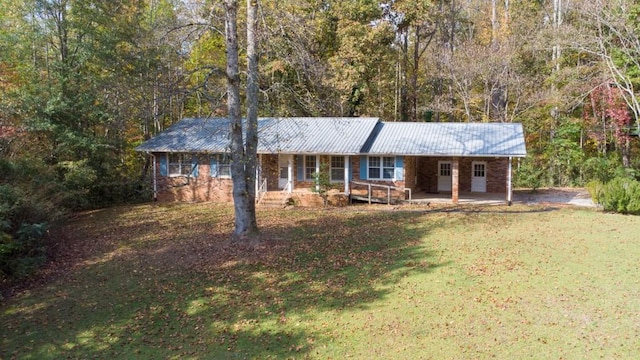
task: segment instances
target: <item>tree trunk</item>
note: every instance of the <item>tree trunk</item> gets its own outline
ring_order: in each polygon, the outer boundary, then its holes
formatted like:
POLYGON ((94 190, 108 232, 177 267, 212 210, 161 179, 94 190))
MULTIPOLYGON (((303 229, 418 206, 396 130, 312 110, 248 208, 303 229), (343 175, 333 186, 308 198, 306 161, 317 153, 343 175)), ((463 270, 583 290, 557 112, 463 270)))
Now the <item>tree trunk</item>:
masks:
MULTIPOLYGON (((225 0, 225 33, 227 60, 226 74, 227 78, 227 104, 230 123, 231 151, 231 174, 232 172, 235 224, 234 235, 239 239, 245 238, 257 230, 255 218, 255 203, 251 197, 252 193, 247 188, 254 185, 250 181, 251 176, 247 177, 246 163, 248 158, 245 152, 243 130, 241 114, 240 87, 238 44, 237 31, 237 0, 225 0)), ((255 157, 253 161, 255 170, 255 157)))

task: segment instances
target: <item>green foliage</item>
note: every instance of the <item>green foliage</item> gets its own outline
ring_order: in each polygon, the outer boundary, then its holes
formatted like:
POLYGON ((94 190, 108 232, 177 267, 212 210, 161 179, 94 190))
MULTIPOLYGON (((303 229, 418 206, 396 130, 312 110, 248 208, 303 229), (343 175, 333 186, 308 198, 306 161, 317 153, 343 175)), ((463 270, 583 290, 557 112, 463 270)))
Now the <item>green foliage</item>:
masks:
POLYGON ((38 223, 36 222, 50 217, 46 209, 29 197, 19 189, 7 184, 0 184, 0 280, 7 278, 22 278, 28 275, 45 261, 44 237, 47 227, 46 222, 38 223))
POLYGON ((615 212, 625 214, 640 215, 640 182, 627 176, 618 176, 606 183, 595 181, 591 182, 588 187, 594 201, 602 206, 605 211, 615 212))
POLYGON ((331 181, 330 177, 329 166, 325 163, 320 164, 320 171, 312 174, 316 186, 312 187, 312 191, 318 194, 323 200, 323 205, 327 206, 328 203, 329 191, 334 188, 334 186, 331 181))
POLYGON ((528 156, 521 160, 515 170, 513 182, 515 187, 524 188, 530 188, 534 190, 544 186, 546 184, 544 180, 544 170, 534 156, 528 156))

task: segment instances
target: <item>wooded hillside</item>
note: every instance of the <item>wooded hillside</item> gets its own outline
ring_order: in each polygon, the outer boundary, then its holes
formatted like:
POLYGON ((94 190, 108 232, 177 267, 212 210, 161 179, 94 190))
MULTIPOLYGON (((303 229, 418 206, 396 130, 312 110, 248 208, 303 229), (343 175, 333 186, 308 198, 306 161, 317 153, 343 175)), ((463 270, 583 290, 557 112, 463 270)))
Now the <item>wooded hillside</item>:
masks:
MULTIPOLYGON (((640 164, 637 158, 640 106, 636 97, 640 83, 640 5, 630 0, 595 1, 591 0, 398 0, 394 1, 358 0, 262 0, 259 5, 260 116, 371 116, 387 121, 523 122, 530 156, 516 165, 516 185, 526 187, 583 185, 592 180, 607 181, 619 175, 633 177, 640 164)), ((149 159, 133 151, 134 147, 185 116, 226 116, 224 8, 218 0, 0 0, 0 247, 0 256, 16 253, 45 230, 44 225, 66 211, 149 199, 149 159)), ((4 273, 19 274, 27 264, 1 264, 4 273)), ((43 254, 40 250, 27 254, 37 263, 43 254)), ((240 27, 246 17, 240 6, 240 27)))

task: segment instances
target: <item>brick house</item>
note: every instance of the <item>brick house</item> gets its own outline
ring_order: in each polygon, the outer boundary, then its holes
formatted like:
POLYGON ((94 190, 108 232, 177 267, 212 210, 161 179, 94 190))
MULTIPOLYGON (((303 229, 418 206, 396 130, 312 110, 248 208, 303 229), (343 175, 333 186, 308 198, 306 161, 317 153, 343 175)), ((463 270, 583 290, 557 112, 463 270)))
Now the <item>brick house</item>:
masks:
MULTIPOLYGON (((256 189, 260 197, 270 193, 280 197, 304 199, 303 203, 318 203, 319 198, 309 190, 316 185, 313 174, 325 168, 339 195, 346 199, 369 197, 398 201, 422 193, 437 193, 450 194, 452 202, 457 203, 460 193, 471 194, 489 193, 504 195, 505 201, 511 202, 511 158, 527 156, 522 125, 515 123, 431 123, 383 122, 376 118, 259 118, 258 171, 256 189)), ((228 131, 229 123, 227 118, 188 118, 181 121, 139 146, 137 150, 152 155, 154 162, 153 187, 156 199, 175 201, 232 201, 228 131)))

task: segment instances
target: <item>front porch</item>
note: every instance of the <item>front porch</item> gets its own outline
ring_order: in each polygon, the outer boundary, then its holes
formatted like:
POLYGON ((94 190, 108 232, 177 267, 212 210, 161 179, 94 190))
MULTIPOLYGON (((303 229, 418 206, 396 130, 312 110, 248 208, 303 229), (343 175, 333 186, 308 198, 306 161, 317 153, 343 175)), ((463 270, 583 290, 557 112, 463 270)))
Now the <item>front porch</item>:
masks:
MULTIPOLYGON (((508 201, 505 197, 505 193, 481 193, 463 192, 459 194, 457 204, 476 205, 501 205, 508 204, 508 201)), ((454 204, 451 193, 432 193, 421 191, 413 194, 411 201, 407 202, 414 204, 454 204)))

